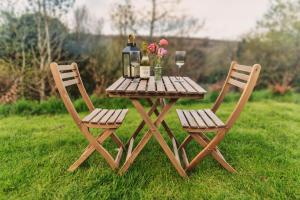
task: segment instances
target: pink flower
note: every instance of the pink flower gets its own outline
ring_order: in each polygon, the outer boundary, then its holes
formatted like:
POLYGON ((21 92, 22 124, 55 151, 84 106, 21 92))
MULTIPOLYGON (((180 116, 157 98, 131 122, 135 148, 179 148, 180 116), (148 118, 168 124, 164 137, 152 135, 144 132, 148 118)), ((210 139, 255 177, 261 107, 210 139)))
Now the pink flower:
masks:
POLYGON ((157 52, 157 48, 158 48, 156 44, 155 43, 151 43, 150 46, 149 44, 147 48, 149 52, 153 54, 157 52))
POLYGON ((161 39, 159 43, 161 46, 167 46, 168 45, 168 41, 165 39, 161 39))
POLYGON ((158 53, 157 53, 159 57, 163 57, 163 56, 167 55, 167 50, 163 48, 159 48, 158 51, 158 53))

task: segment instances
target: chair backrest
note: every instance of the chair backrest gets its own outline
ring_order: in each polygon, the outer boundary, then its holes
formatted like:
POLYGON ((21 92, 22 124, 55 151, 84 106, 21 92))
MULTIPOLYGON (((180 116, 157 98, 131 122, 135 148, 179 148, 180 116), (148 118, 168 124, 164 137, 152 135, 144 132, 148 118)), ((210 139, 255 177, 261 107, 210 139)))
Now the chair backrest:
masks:
POLYGON ((229 130, 235 122, 239 116, 243 108, 251 95, 259 76, 261 68, 262 67, 258 64, 253 65, 252 67, 250 66, 241 65, 236 62, 232 62, 231 65, 230 69, 224 84, 220 93, 215 103, 212 108, 212 112, 216 112, 223 101, 226 94, 228 90, 231 86, 234 86, 240 88, 241 92, 242 92, 237 104, 234 109, 233 111, 227 120, 226 125, 226 126, 229 130))
POLYGON ((76 63, 72 63, 71 65, 59 65, 56 63, 51 63, 50 66, 51 70, 56 86, 65 105, 68 111, 71 115, 78 126, 81 122, 81 120, 71 100, 67 90, 66 88, 73 85, 77 85, 78 88, 80 93, 90 112, 94 110, 94 106, 87 93, 82 82, 78 68, 78 67, 76 63))

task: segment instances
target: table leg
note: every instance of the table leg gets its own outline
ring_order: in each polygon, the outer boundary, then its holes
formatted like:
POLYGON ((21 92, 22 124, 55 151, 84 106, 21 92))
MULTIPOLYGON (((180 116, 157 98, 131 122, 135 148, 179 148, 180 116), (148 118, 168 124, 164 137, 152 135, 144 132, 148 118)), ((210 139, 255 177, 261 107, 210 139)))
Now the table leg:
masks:
POLYGON ((175 168, 182 177, 187 177, 185 170, 183 169, 179 160, 178 160, 165 141, 163 137, 159 131, 157 127, 161 124, 164 119, 164 118, 167 113, 175 103, 176 103, 177 99, 171 99, 169 103, 164 106, 154 123, 153 123, 151 119, 143 107, 138 100, 139 99, 130 99, 137 110, 141 115, 141 116, 150 129, 144 136, 143 138, 138 145, 133 151, 131 156, 126 160, 123 166, 120 171, 120 173, 125 173, 126 171, 137 156, 144 147, 147 142, 148 142, 152 135, 154 135, 156 139, 168 157, 175 168))
MULTIPOLYGON (((126 146, 127 149, 129 145, 132 138, 135 139, 136 137, 140 132, 143 128, 145 124, 145 122, 143 119, 142 123, 141 121, 138 127, 129 139, 125 146, 126 146)), ((153 113, 155 109, 156 111, 159 104, 159 99, 155 99, 157 100, 153 103, 151 100, 151 108, 148 112, 148 116, 151 116, 153 113)))
MULTIPOLYGON (((165 130, 170 138, 171 139, 175 139, 176 144, 179 145, 179 144, 175 137, 173 133, 167 124, 165 120, 164 121, 163 119, 162 124, 165 130)), ((162 107, 162 108, 166 105, 166 101, 165 103, 164 98, 161 102, 160 100, 162 107)), ((154 111, 155 114, 158 118, 158 116, 160 113, 157 109, 157 107, 154 111)), ((149 101, 150 106, 152 106, 154 104, 152 100, 151 99, 147 99, 148 103, 149 101)))

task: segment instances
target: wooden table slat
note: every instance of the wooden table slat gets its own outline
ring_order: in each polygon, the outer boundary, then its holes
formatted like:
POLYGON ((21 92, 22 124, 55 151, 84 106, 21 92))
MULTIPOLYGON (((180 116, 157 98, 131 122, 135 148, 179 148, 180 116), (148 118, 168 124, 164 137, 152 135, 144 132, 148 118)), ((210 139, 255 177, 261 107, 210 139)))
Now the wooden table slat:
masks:
POLYGON ((144 79, 142 81, 141 79, 137 88, 137 91, 140 92, 146 92, 147 86, 147 82, 149 81, 144 79))
POLYGON ((125 92, 130 83, 131 83, 132 79, 125 79, 124 83, 123 81, 122 84, 115 90, 118 92, 125 92))
POLYGON ((160 81, 155 81, 155 76, 150 76, 150 79, 139 79, 125 78, 121 77, 114 83, 106 89, 107 94, 112 97, 142 98, 156 97, 161 98, 192 98, 199 99, 203 98, 206 91, 194 81, 187 77, 181 77, 181 79, 185 81, 181 82, 175 82, 176 78, 173 76, 169 77, 164 75, 160 81), (140 82, 134 82, 139 81, 140 82))
POLYGON ((177 91, 180 93, 186 93, 186 91, 184 87, 182 86, 180 82, 178 82, 176 77, 172 76, 170 77, 169 77, 177 91))
POLYGON ((121 83, 122 83, 126 80, 125 79, 124 77, 120 77, 119 79, 106 89, 106 91, 110 91, 109 92, 113 91, 119 87, 121 83))
POLYGON ((180 77, 181 81, 180 84, 181 82, 181 84, 185 89, 188 93, 194 94, 199 93, 188 83, 187 82, 185 79, 181 78, 180 77))
POLYGON ((153 93, 151 92, 156 92, 156 89, 155 80, 153 76, 152 76, 149 78, 147 91, 153 93))
POLYGON ((154 82, 156 83, 157 92, 160 93, 165 93, 166 91, 165 86, 163 81, 158 81, 154 82))
POLYGON ((163 81, 165 86, 168 93, 177 93, 177 91, 173 85, 171 79, 170 81, 169 77, 165 76, 163 76, 163 81))
POLYGON ((133 93, 131 92, 136 92, 137 88, 139 84, 140 80, 139 78, 137 78, 133 79, 133 80, 130 84, 126 90, 126 92, 133 93))
POLYGON ((183 77, 187 82, 188 83, 197 91, 200 93, 206 93, 206 90, 204 89, 194 81, 188 77, 183 77))

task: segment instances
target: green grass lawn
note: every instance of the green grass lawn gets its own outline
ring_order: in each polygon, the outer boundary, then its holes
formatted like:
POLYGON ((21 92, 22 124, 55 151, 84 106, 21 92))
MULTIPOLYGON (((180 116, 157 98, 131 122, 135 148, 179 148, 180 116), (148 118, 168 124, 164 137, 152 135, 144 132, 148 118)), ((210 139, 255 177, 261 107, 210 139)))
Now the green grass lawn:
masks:
MULTIPOLYGON (((220 149, 228 162, 237 169, 238 174, 230 174, 208 155, 190 174, 190 179, 184 180, 179 176, 153 137, 146 146, 127 173, 123 176, 118 175, 110 169, 108 165, 100 155, 95 153, 77 170, 73 173, 67 172, 67 168, 77 159, 88 143, 81 134, 68 114, 31 116, 10 116, 0 118, 0 199, 160 199, 292 199, 300 199, 300 104, 277 102, 271 101, 249 102, 237 122, 220 145, 220 149)), ((132 107, 124 123, 116 132, 125 143, 140 121, 140 117, 132 107)), ((179 125, 175 110, 173 108, 166 121, 174 131, 179 141, 183 140, 187 135, 179 125)), ((226 119, 235 103, 225 103, 218 114, 222 119, 226 119)), ((190 158, 201 149, 196 143, 190 143, 188 154, 190 158)), ((209 104, 201 103, 181 106, 181 108, 196 108, 209 107, 209 104)), ((107 142, 107 146, 113 147, 113 143, 107 142)))

